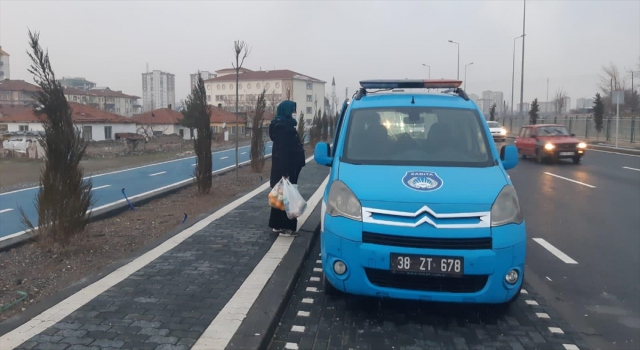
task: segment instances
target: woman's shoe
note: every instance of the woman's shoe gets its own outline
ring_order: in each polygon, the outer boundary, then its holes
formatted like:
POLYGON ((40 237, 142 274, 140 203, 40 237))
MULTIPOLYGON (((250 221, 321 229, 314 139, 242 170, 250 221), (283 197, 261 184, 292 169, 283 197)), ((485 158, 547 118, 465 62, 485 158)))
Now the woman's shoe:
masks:
POLYGON ((294 230, 282 230, 284 231, 280 232, 280 236, 290 237, 294 237, 298 235, 298 233, 293 231, 294 230))

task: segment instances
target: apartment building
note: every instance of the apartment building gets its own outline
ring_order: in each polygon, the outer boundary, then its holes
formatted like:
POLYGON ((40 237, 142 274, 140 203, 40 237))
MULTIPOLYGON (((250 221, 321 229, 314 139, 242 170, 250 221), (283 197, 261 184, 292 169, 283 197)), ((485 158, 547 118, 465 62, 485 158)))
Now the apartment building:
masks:
POLYGON ((20 105, 25 106, 32 105, 35 101, 35 95, 41 89, 37 86, 22 80, 0 80, 0 104, 11 105, 20 105))
MULTIPOLYGON (((202 76, 203 80, 213 79, 217 76, 216 73, 212 73, 208 71, 199 71, 202 76)), ((195 74, 190 74, 190 91, 194 89, 192 88, 196 85, 198 74, 198 73, 193 73, 195 74)))
POLYGON ((127 117, 130 117, 141 112, 142 107, 139 102, 140 97, 125 94, 120 91, 115 91, 107 88, 96 88, 88 90, 83 90, 75 88, 67 88, 63 90, 67 101, 91 106, 98 109, 127 117))
POLYGON ((175 106, 175 75, 170 73, 165 72, 158 70, 151 71, 153 72, 142 73, 143 106, 143 111, 145 112, 161 108, 165 108, 169 106, 175 106))
POLYGON ((10 66, 9 62, 10 56, 8 53, 2 50, 2 46, 0 46, 0 80, 3 80, 10 79, 10 66))
MULTIPOLYGON (((238 87, 239 111, 242 112, 254 110, 258 95, 266 89, 267 111, 275 113, 278 104, 287 98, 297 103, 297 112, 299 116, 303 111, 309 124, 315 112, 325 106, 325 82, 315 78, 289 70, 262 70, 254 71, 244 68, 240 71, 238 87)), ((216 71, 217 77, 205 81, 207 100, 214 106, 219 104, 227 111, 235 112, 235 84, 236 80, 235 69, 229 68, 216 71)))
POLYGON ((90 90, 96 88, 96 83, 89 81, 82 77, 63 77, 60 81, 61 85, 65 88, 74 88, 80 90, 90 90))

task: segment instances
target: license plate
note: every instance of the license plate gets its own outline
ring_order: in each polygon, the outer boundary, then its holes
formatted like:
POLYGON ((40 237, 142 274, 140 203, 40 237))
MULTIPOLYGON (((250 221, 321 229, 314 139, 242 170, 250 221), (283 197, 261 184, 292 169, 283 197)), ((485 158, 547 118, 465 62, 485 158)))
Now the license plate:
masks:
POLYGON ((454 257, 428 256, 409 254, 400 254, 390 253, 390 270, 400 272, 405 272, 429 274, 464 275, 464 259, 460 257, 454 257))
POLYGON ((562 156, 568 156, 573 155, 576 153, 572 152, 560 152, 559 154, 562 156))

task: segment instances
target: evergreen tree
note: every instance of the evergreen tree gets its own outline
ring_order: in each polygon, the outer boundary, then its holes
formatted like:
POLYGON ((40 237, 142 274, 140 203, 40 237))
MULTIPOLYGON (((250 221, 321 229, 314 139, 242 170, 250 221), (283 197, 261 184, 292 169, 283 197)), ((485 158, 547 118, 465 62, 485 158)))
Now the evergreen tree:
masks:
POLYGON ((598 134, 603 130, 604 110, 605 109, 604 102, 600 94, 598 92, 595 96, 594 105, 593 104, 594 114, 594 121, 596 130, 598 134))
POLYGON ((301 113, 298 120, 297 128, 297 132, 302 143, 303 142, 304 144, 304 136, 306 127, 304 115, 304 112, 301 112, 301 113))
POLYGON ((536 97, 531 104, 531 108, 529 112, 530 124, 535 125, 537 122, 539 115, 539 107, 538 100, 536 97))
POLYGON ((325 110, 322 116, 321 123, 321 138, 323 141, 327 141, 328 137, 329 129, 329 122, 328 117, 325 110))
POLYGON ((494 103, 490 108, 490 121, 495 121, 496 104, 494 103))

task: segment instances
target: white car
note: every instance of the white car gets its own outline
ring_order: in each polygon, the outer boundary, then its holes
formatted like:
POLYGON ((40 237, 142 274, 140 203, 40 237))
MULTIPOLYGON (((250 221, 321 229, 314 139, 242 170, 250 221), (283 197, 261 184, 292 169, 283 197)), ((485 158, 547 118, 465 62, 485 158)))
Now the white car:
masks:
POLYGON ((487 123, 494 141, 500 141, 504 142, 506 140, 507 130, 498 123, 499 122, 493 121, 487 121, 487 123))

